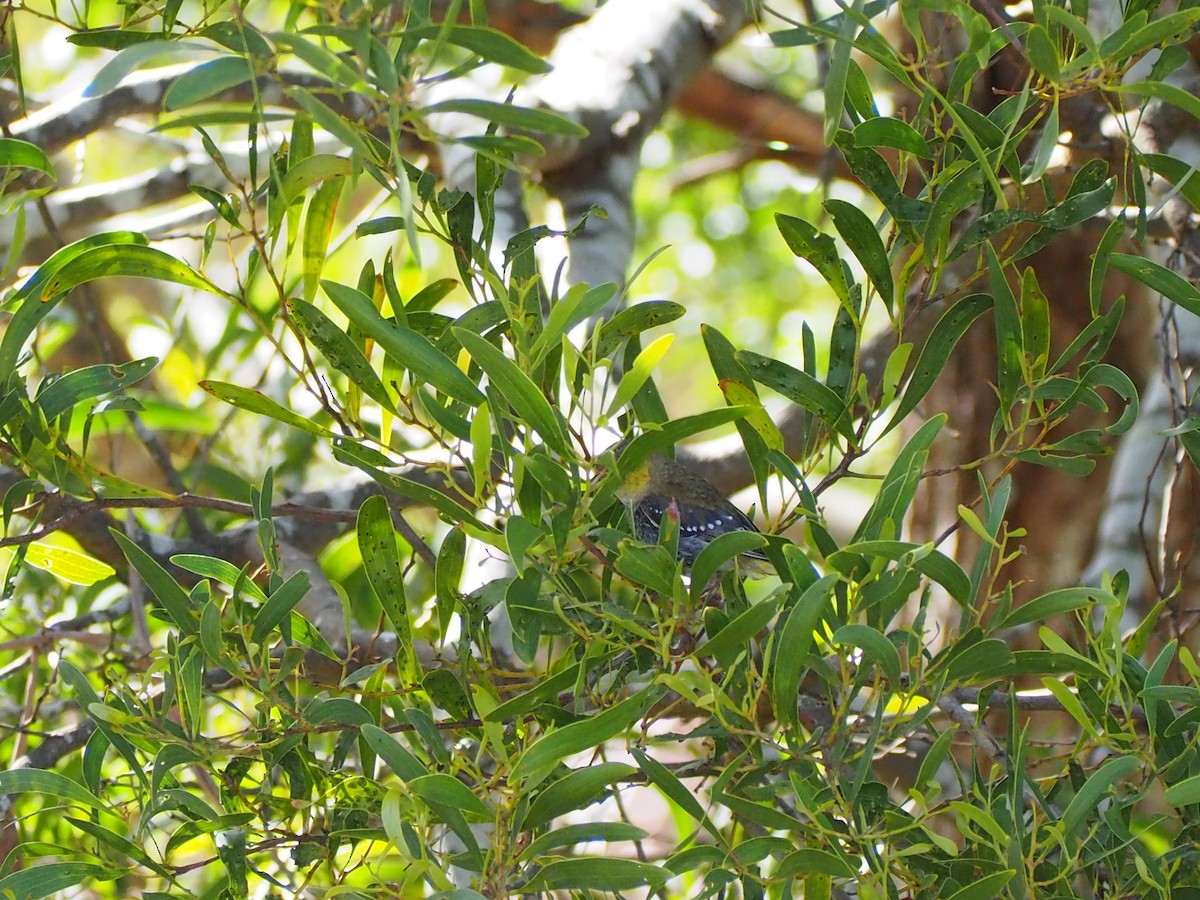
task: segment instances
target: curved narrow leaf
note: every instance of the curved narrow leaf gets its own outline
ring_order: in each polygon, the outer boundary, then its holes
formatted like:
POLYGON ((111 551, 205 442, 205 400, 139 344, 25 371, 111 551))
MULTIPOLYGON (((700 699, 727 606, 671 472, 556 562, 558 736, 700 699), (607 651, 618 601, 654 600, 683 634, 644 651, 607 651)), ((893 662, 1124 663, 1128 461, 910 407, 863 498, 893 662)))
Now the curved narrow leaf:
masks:
POLYGON ((408 28, 405 32, 405 39, 438 39, 458 46, 477 54, 487 60, 533 74, 542 74, 550 71, 552 67, 548 62, 506 34, 488 27, 469 25, 443 25, 439 24, 417 28, 408 28))
POLYGON ((67 583, 82 585, 90 585, 103 580, 115 574, 115 570, 107 564, 85 553, 68 548, 37 541, 27 545, 24 559, 25 563, 52 574, 67 583))
POLYGON ((336 176, 323 182, 310 199, 305 215, 302 242, 302 258, 303 290, 305 299, 310 301, 315 297, 320 276, 329 252, 329 243, 336 211, 345 179, 336 176))
POLYGON ((511 780, 523 779, 555 764, 567 756, 605 743, 630 727, 644 716, 647 712, 667 691, 664 685, 652 684, 633 696, 602 712, 549 733, 541 738, 522 754, 514 765, 511 780))
POLYGON ((37 900, 81 885, 86 880, 111 881, 127 873, 125 868, 109 868, 91 863, 70 861, 66 862, 49 862, 12 872, 0 879, 0 896, 10 896, 30 900, 37 900))
POLYGON ((970 594, 970 581, 965 572, 952 559, 928 545, 893 540, 869 540, 850 544, 827 557, 829 564, 844 574, 850 574, 863 556, 881 558, 897 561, 904 560, 905 566, 920 572, 944 587, 950 595, 961 602, 965 602, 970 594))
POLYGON ((38 393, 36 402, 49 421, 81 401, 94 398, 137 382, 150 373, 158 363, 158 358, 150 357, 129 362, 122 365, 96 365, 76 369, 45 385, 38 393))
POLYGON ((901 688, 901 663, 899 653, 895 645, 880 631, 864 624, 852 623, 840 627, 831 638, 834 645, 859 647, 863 652, 862 660, 865 665, 878 664, 893 691, 901 688))
POLYGON ((1087 780, 1072 799, 1062 816, 1061 825, 1064 837, 1071 846, 1076 846, 1076 836, 1088 817, 1096 814, 1101 800, 1115 782, 1130 775, 1141 767, 1141 762, 1134 756, 1110 757, 1087 780))
POLYGON ((287 310, 292 321, 297 327, 321 352, 332 366, 347 377, 356 386, 390 412, 397 413, 395 406, 382 381, 361 351, 347 333, 336 325, 318 308, 312 304, 296 298, 287 300, 287 310))
POLYGON ((623 892, 648 886, 656 890, 675 874, 663 867, 633 860, 580 857, 554 861, 543 867, 523 889, 529 893, 561 890, 582 889, 591 892, 623 892))
POLYGON ((884 480, 877 496, 866 516, 862 521, 854 536, 854 541, 873 540, 879 537, 884 526, 889 520, 897 530, 911 503, 922 474, 931 445, 947 418, 946 414, 939 414, 922 425, 900 452, 884 480))
POLYGON ((998 623, 993 626, 995 630, 1002 630, 1041 621, 1054 616, 1091 606, 1097 601, 1105 605, 1114 605, 1119 602, 1116 597, 1098 588, 1086 586, 1059 589, 1047 593, 1016 608, 998 623))
POLYGON ((198 634, 199 624, 189 596, 183 589, 153 557, 121 532, 111 528, 109 532, 120 547, 126 558, 159 601, 183 634, 198 634))
POLYGON ((781 723, 795 730, 798 726, 797 700, 805 664, 815 631, 831 603, 834 587, 839 579, 835 574, 824 576, 808 588, 789 610, 776 639, 770 684, 770 695, 776 716, 781 723))
POLYGON ((62 296, 46 295, 46 286, 55 275, 72 260, 94 248, 111 245, 118 246, 144 246, 148 242, 143 235, 133 232, 105 232, 73 243, 55 252, 16 290, 6 305, 20 304, 7 325, 0 343, 0 381, 14 371, 25 343, 39 324, 54 308, 62 296))
POLYGON ((529 352, 533 365, 537 366, 552 347, 556 346, 563 336, 576 326, 600 312, 617 293, 617 285, 610 283, 605 283, 589 289, 584 284, 574 285, 565 297, 554 303, 543 327, 529 352))
POLYGON ((694 561, 691 571, 690 595, 693 600, 697 600, 723 566, 742 554, 760 549, 767 544, 765 535, 755 532, 740 530, 725 533, 706 543, 694 561))
POLYGON ((473 115, 511 129, 579 138, 586 137, 589 132, 584 126, 561 114, 547 110, 518 107, 510 104, 480 99, 456 98, 435 103, 424 107, 425 114, 457 112, 473 115))
MULTIPOLYGON (((449 494, 430 485, 413 480, 392 472, 382 471, 375 461, 368 458, 367 449, 353 442, 335 438, 333 445, 334 458, 341 462, 359 467, 370 475, 385 488, 398 494, 429 506, 441 512, 449 522, 456 524, 463 523, 468 524, 479 533, 496 533, 496 529, 483 524, 470 509, 460 503, 449 494)), ((454 483, 447 474, 447 487, 454 483)), ((455 490, 458 497, 463 495, 455 490)))
POLYGON ((357 519, 357 540, 368 581, 398 637, 402 647, 408 647, 411 642, 402 570, 390 509, 386 498, 379 493, 366 499, 361 505, 357 519))
POLYGON ((300 415, 285 407, 258 391, 224 382, 212 380, 199 381, 198 386, 215 397, 244 410, 271 418, 315 435, 330 438, 337 437, 334 432, 309 418, 300 415))
MULTIPOLYGON (((894 284, 886 250, 873 221, 855 205, 843 200, 831 199, 823 204, 832 217, 835 227, 868 276, 890 313, 894 307, 894 284)), ((902 125, 898 120, 891 120, 880 117, 869 121, 887 121, 902 125)))
POLYGON ((308 189, 327 180, 350 176, 353 172, 353 164, 350 159, 332 154, 314 154, 294 163, 283 177, 281 191, 285 205, 289 205, 302 197, 308 189))
POLYGON ((1146 258, 1122 253, 1112 253, 1108 260, 1111 267, 1131 276, 1194 315, 1200 316, 1200 290, 1175 272, 1146 258))
POLYGON ((431 773, 409 780, 407 784, 412 792, 433 806, 442 806, 457 809, 468 821, 481 822, 495 821, 495 813, 463 783, 449 774, 441 773, 431 773))
POLYGON ((849 440, 854 440, 854 435, 844 402, 835 392, 812 376, 781 361, 749 351, 737 351, 736 360, 743 365, 755 381, 771 388, 823 420, 828 426, 841 434, 849 440))
POLYGON ((844 266, 833 238, 820 232, 815 226, 804 220, 777 212, 775 217, 777 226, 789 248, 794 254, 810 263, 828 284, 843 305, 849 305, 850 295, 844 266))
POLYGON ((381 346, 393 360, 446 395, 476 407, 486 398, 469 377, 423 335, 407 327, 385 320, 380 314, 369 297, 355 289, 326 280, 321 283, 327 294, 357 328, 381 346))
POLYGON ((285 582, 273 591, 254 618, 252 640, 261 643, 276 626, 291 615, 293 609, 304 597, 310 588, 309 576, 301 570, 291 575, 285 582))
POLYGON ((885 147, 910 153, 921 158, 930 159, 934 156, 926 139, 910 125, 902 120, 885 116, 878 116, 866 120, 855 127, 852 133, 855 147, 865 148, 885 147))
POLYGON ((21 768, 0 771, 0 795, 16 794, 29 792, 44 794, 100 810, 107 810, 106 804, 98 797, 77 782, 55 771, 32 768, 21 768))
POLYGON ((524 861, 538 858, 550 851, 562 847, 570 847, 576 844, 597 841, 612 843, 642 840, 648 835, 643 829, 623 822, 597 822, 574 825, 568 825, 554 829, 534 839, 520 854, 519 859, 524 861))
POLYGON ((686 311, 682 305, 669 301, 649 301, 630 306, 618 313, 601 327, 596 345, 596 358, 601 359, 606 358, 616 350, 622 341, 652 328, 667 324, 683 316, 686 311))
POLYGON ((52 180, 56 180, 57 176, 52 162, 43 150, 30 142, 13 138, 0 138, 0 167, 27 168, 34 169, 41 172, 52 180))
POLYGON ((253 74, 253 69, 246 59, 238 57, 222 57, 201 64, 180 76, 165 93, 163 100, 163 108, 168 111, 176 110, 208 99, 224 91, 249 81, 253 74))
POLYGON ((455 327, 453 333, 487 375, 490 382, 511 405, 522 421, 533 428, 553 449, 565 455, 570 454, 570 443, 566 427, 560 415, 528 376, 500 350, 480 335, 467 329, 455 327))
POLYGON ((605 414, 610 418, 632 400, 634 396, 650 378, 653 372, 674 341, 675 335, 669 333, 659 337, 641 351, 619 382, 617 390, 605 414))
POLYGON ((70 259, 46 282, 45 293, 53 298, 65 293, 82 284, 104 277, 116 276, 146 278, 174 283, 226 297, 221 290, 204 276, 176 257, 156 248, 142 245, 117 245, 113 244, 91 248, 70 259))

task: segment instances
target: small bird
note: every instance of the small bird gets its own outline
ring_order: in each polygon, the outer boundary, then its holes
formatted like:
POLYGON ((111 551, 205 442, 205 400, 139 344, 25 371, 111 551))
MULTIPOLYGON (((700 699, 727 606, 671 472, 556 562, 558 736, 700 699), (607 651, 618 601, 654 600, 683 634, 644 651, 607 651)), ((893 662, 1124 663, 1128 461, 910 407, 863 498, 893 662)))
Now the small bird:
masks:
MULTIPOLYGON (((709 481, 686 466, 659 453, 648 456, 645 462, 625 475, 615 495, 629 506, 636 537, 645 543, 658 542, 662 520, 672 508, 678 514, 679 526, 678 558, 690 569, 703 548, 720 535, 734 531, 760 532, 754 523, 709 481)), ((759 548, 743 554, 746 558, 764 561, 768 558, 759 548)))

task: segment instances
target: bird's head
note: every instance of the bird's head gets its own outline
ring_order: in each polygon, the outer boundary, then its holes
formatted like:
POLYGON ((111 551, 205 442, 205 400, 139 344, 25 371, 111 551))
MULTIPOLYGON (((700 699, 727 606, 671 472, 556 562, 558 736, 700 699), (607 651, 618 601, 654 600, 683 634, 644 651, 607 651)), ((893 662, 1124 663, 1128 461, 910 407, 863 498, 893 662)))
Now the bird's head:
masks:
POLYGON ((615 493, 618 498, 628 504, 635 504, 650 492, 652 485, 651 459, 647 459, 630 470, 622 472, 621 482, 615 493))

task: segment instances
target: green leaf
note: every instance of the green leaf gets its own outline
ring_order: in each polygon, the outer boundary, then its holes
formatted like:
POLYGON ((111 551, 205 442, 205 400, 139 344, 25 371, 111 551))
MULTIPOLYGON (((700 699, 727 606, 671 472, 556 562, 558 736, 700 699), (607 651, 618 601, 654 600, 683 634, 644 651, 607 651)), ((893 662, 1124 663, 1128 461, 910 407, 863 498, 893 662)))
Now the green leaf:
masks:
POLYGON ((638 748, 631 748, 631 753, 638 763, 648 780, 667 797, 704 828, 719 842, 723 841, 719 831, 710 820, 693 791, 687 787, 665 766, 638 748))
POLYGON ((552 850, 595 841, 611 843, 643 840, 648 834, 642 829, 624 822, 593 822, 560 827, 539 836, 532 841, 520 854, 518 859, 524 861, 535 860, 552 850))
POLYGON ((531 830, 543 826, 561 815, 582 810, 605 796, 609 785, 636 775, 639 771, 628 763, 610 762, 602 762, 574 770, 546 785, 538 794, 531 804, 521 823, 522 830, 531 830))
POLYGON ((1113 784, 1130 775, 1141 767, 1141 762, 1134 756, 1115 756, 1106 760, 1097 771, 1092 774, 1074 796, 1063 814, 1060 822, 1063 835, 1070 847, 1078 847, 1077 837, 1086 820, 1091 816, 1096 815, 1101 801, 1113 784))
POLYGON ((1194 315, 1200 316, 1200 290, 1175 272, 1143 257, 1120 253, 1112 253, 1109 259, 1111 267, 1131 276, 1194 315))
POLYGON ((36 541, 26 546, 24 560, 26 564, 51 573, 64 582, 80 585, 92 585, 115 574, 115 570, 110 566, 85 553, 40 541, 36 541))
POLYGON ((931 445, 948 417, 944 414, 939 414, 923 424, 901 450, 883 482, 876 498, 855 534, 854 541, 874 540, 880 537, 886 523, 890 521, 897 533, 914 495, 922 475, 931 445))
POLYGON ((970 582, 965 572, 949 557, 927 544, 923 545, 909 542, 884 540, 868 540, 849 544, 827 558, 828 563, 842 573, 850 575, 861 558, 867 556, 899 561, 902 567, 915 569, 940 584, 957 600, 964 603, 970 596, 970 582))
POLYGON ((807 221, 777 212, 775 216, 777 226, 786 243, 795 255, 808 261, 829 285, 840 302, 849 306, 850 296, 844 267, 833 238, 820 232, 807 221))
POLYGON ((652 684, 631 697, 602 712, 549 733, 537 741, 520 756, 512 769, 511 780, 522 780, 542 772, 568 756, 603 744, 625 731, 644 716, 648 711, 667 692, 663 685, 652 684))
POLYGON ((239 17, 236 21, 228 20, 218 21, 200 30, 198 36, 209 39, 237 54, 265 58, 273 55, 274 50, 258 30, 239 17))
POLYGON ((533 893, 578 889, 590 892, 623 892, 646 886, 658 890, 675 874, 663 867, 633 860, 581 857, 554 861, 542 868, 523 888, 526 892, 533 893))
POLYGON ((832 641, 833 645, 859 647, 863 650, 862 660, 864 665, 878 664, 893 691, 898 691, 901 687, 901 663, 899 653, 896 647, 883 633, 872 627, 862 624, 852 623, 841 627, 833 634, 832 641))
POLYGON ((1192 805, 1200 802, 1200 774, 1186 779, 1170 786, 1164 791, 1164 799, 1174 807, 1179 808, 1192 805))
POLYGON ((189 596, 153 557, 118 530, 110 528, 109 532, 120 547, 126 558, 163 606, 167 613, 185 635, 198 634, 199 624, 189 596))
POLYGON ((804 848, 791 853, 783 859, 773 874, 777 878, 784 878, 804 874, 818 873, 839 878, 854 878, 858 873, 849 863, 832 853, 812 848, 804 848))
POLYGON ((762 548, 766 543, 765 535, 747 531, 733 531, 721 535, 706 544, 697 556, 692 566, 691 575, 690 595, 693 600, 697 600, 721 568, 742 554, 762 548))
POLYGON ((341 196, 344 183, 344 178, 336 177, 324 181, 310 199, 305 216, 302 243, 302 275, 304 298, 310 301, 315 297, 320 276, 329 252, 329 244, 338 202, 341 196))
POLYGON ((122 365, 102 365, 88 366, 70 371, 60 378, 44 383, 37 396, 36 402, 48 420, 52 420, 66 410, 85 400, 91 399, 120 389, 139 381, 151 372, 158 363, 158 358, 150 357, 129 362, 122 365))
POLYGON ((621 342, 652 328, 667 324, 683 316, 686 311, 682 305, 669 301, 649 301, 630 306, 618 313, 601 327, 596 345, 596 359, 605 359, 617 349, 621 342))
POLYGON ((923 159, 933 159, 933 152, 925 138, 908 123, 896 118, 878 116, 864 121, 855 127, 852 133, 854 145, 861 148, 885 147, 910 153, 923 159))
POLYGON ((732 662, 735 655, 749 649, 748 642, 761 632, 776 616, 783 598, 779 596, 774 598, 768 598, 752 605, 734 618, 693 651, 696 658, 712 657, 723 663, 732 662))
POLYGON ((976 879, 966 886, 950 895, 946 900, 991 900, 1002 895, 1003 888, 1012 880, 1015 873, 1015 869, 1005 869, 976 879))
POLYGON ((424 765, 398 742, 397 738, 375 725, 369 723, 361 725, 360 732, 367 743, 398 777, 408 782, 429 774, 424 765))
MULTIPOLYGON (((370 160, 372 155, 359 130, 312 93, 302 87, 291 87, 288 92, 296 104, 308 114, 321 127, 335 136, 361 160, 370 160)), ((408 182, 401 178, 400 183, 405 186, 408 182)))
POLYGON ((770 696, 776 716, 780 722, 794 731, 798 729, 797 698, 809 651, 813 643, 814 633, 831 605, 834 587, 838 581, 837 575, 824 576, 806 590, 789 610, 782 625, 778 630, 773 659, 770 684, 770 696))
POLYGON ((866 0, 853 0, 853 4, 838 24, 837 39, 833 42, 824 79, 824 143, 828 147, 833 145, 845 112, 845 93, 855 36, 859 29, 859 23, 866 0))
POLYGON ((522 422, 532 427, 548 445, 563 455, 570 455, 570 441, 566 427, 560 415, 526 373, 485 338, 467 329, 455 327, 451 331, 487 375, 491 384, 504 396, 522 422))
POLYGON ((101 97, 116 88, 124 78, 152 61, 158 64, 191 56, 197 51, 211 51, 210 47, 197 42, 159 39, 140 41, 126 47, 105 63, 83 92, 83 98, 88 99, 101 97))
POLYGON ((541 363, 545 356, 572 328, 600 312, 617 293, 617 285, 606 283, 589 289, 585 284, 574 285, 563 298, 553 304, 542 330, 528 353, 534 367, 541 363))
POLYGON ((776 391, 822 420, 848 440, 854 441, 853 429, 843 401, 835 392, 812 376, 781 361, 752 352, 743 350, 737 352, 736 360, 743 365, 754 380, 776 391))
POLYGON ((1119 602, 1116 597, 1098 588, 1086 586, 1059 589, 1040 596, 1018 607, 992 626, 996 630, 1003 630, 1042 621, 1054 616, 1091 606, 1096 600, 1107 606, 1114 605, 1119 602))
POLYGON ((1031 63, 1036 72, 1052 84, 1060 84, 1062 75, 1058 49, 1045 28, 1038 24, 1032 24, 1026 33, 1026 49, 1031 63))
POLYGON ((33 768, 18 768, 0 771, 0 795, 28 793, 39 793, 59 798, 68 802, 91 807, 98 810, 109 809, 102 800, 77 782, 57 772, 33 768))
POLYGON ((407 648, 411 643, 403 576, 389 504, 384 496, 377 494, 366 499, 360 507, 357 522, 357 539, 367 579, 397 635, 401 647, 407 648))
POLYGON ((284 583, 274 590, 255 616, 251 640, 260 644, 274 628, 291 615, 293 609, 306 595, 311 586, 308 575, 303 571, 297 571, 287 579, 284 583))
POLYGON ((297 161, 289 168, 282 181, 281 192, 284 204, 289 206, 297 201, 312 187, 330 180, 335 180, 351 176, 354 170, 353 162, 345 157, 332 154, 315 154, 297 161))
POLYGON ((228 296, 204 276, 177 257, 152 247, 135 244, 111 244, 87 249, 69 259, 47 280, 44 292, 53 299, 82 284, 104 277, 115 276, 145 278, 174 283, 222 296, 228 296))
MULTIPOLYGON (((856 205, 841 200, 829 199, 823 205, 831 216, 837 230, 868 276, 890 313, 894 307, 894 285, 887 253, 873 222, 856 205)), ((885 121, 878 119, 869 121, 885 121)))
POLYGON ((205 100, 248 81, 253 77, 253 69, 244 57, 222 57, 201 64, 184 73, 167 90, 163 99, 163 108, 168 111, 176 110, 205 100))
POLYGON ((632 400, 634 396, 651 377, 654 370, 674 341, 675 334, 668 333, 659 337, 639 353, 633 364, 625 373, 619 382, 617 390, 605 414, 610 418, 632 400))
POLYGON ((964 298, 944 313, 932 330, 912 370, 912 374, 898 407, 884 432, 890 431, 910 414, 927 394, 944 368, 954 348, 973 322, 993 304, 989 295, 975 294, 964 298))
POLYGON ((171 874, 165 867, 154 861, 144 849, 121 835, 97 823, 65 815, 63 819, 73 827, 87 834, 106 845, 118 854, 126 856, 164 878, 171 878, 171 874))
POLYGON ((43 150, 35 145, 26 141, 12 138, 0 138, 0 166, 16 168, 31 168, 41 172, 53 180, 57 180, 57 175, 52 162, 43 150))
POLYGON ((176 554, 169 559, 173 564, 186 571, 216 580, 221 583, 230 587, 240 586, 245 595, 260 602, 266 602, 267 596, 255 583, 243 574, 245 570, 239 568, 224 560, 197 554, 176 554))
POLYGON ((72 861, 68 862, 53 862, 36 865, 11 873, 0 879, 0 896, 10 896, 27 900, 37 900, 81 885, 87 878, 103 881, 112 881, 126 874, 126 869, 107 868, 96 864, 72 861))
POLYGON ((318 73, 323 75, 342 90, 352 90, 365 86, 360 72, 337 54, 313 41, 306 35, 296 32, 275 31, 267 33, 267 37, 278 46, 288 49, 318 73))
POLYGON ((525 108, 488 100, 462 98, 442 101, 424 107, 425 115, 454 112, 470 114, 514 130, 582 138, 588 136, 588 131, 584 126, 561 114, 546 110, 525 108))
POLYGON ((383 383, 359 348, 344 330, 338 327, 316 306, 296 298, 287 300, 287 310, 291 320, 306 338, 318 348, 332 366, 347 377, 352 383, 390 412, 397 413, 394 404, 383 383))
POLYGON ((225 382, 210 380, 199 381, 198 386, 218 399, 249 412, 268 417, 311 434, 328 438, 337 437, 336 433, 308 417, 302 416, 285 407, 258 391, 225 382))
POLYGON ((104 27, 82 30, 66 36, 67 42, 82 47, 92 47, 117 51, 133 45, 152 42, 162 43, 162 34, 155 32, 137 32, 118 27, 104 27))
POLYGON ((619 545, 619 553, 613 563, 615 570, 632 585, 647 588, 663 597, 673 596, 677 589, 682 590, 682 585, 673 554, 664 546, 643 546, 632 540, 622 540, 619 545))
MULTIPOLYGON (((440 511, 451 524, 466 523, 482 533, 496 533, 494 528, 483 524, 472 511, 444 491, 395 473, 382 471, 373 458, 369 458, 362 446, 348 441, 334 440, 333 445, 334 456, 338 461, 359 467, 370 475, 384 488, 440 511)), ((447 490, 454 490, 451 479, 447 475, 447 490)))
POLYGON ((394 361, 448 396, 474 406, 481 404, 486 398, 469 377, 423 335, 404 326, 384 320, 369 297, 354 289, 327 280, 322 282, 322 286, 333 301, 364 334, 377 342, 394 361))
POLYGON ((407 781, 408 787, 415 794, 434 808, 447 807, 458 810, 468 821, 481 822, 493 822, 497 815, 464 784, 452 776, 444 773, 431 773, 407 781))
POLYGON ((551 71, 551 65, 543 59, 506 34, 487 27, 459 25, 438 25, 406 29, 405 38, 436 39, 462 47, 492 62, 533 74, 541 74, 551 71))

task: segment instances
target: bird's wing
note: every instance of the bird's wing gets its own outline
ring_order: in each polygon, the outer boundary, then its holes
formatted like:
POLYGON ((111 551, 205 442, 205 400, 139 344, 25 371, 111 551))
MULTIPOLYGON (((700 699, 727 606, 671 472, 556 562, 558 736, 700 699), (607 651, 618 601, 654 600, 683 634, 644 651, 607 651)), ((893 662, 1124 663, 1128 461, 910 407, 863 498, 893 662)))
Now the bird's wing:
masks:
MULTIPOLYGON (((634 510, 634 527, 640 539, 653 544, 658 538, 660 524, 668 508, 673 505, 678 509, 681 538, 693 538, 707 543, 723 533, 740 530, 758 533, 759 530, 749 518, 732 504, 726 502, 709 508, 692 505, 669 496, 653 493, 641 498, 634 510)), ((766 560, 765 554, 757 548, 744 555, 756 559, 766 560)))

